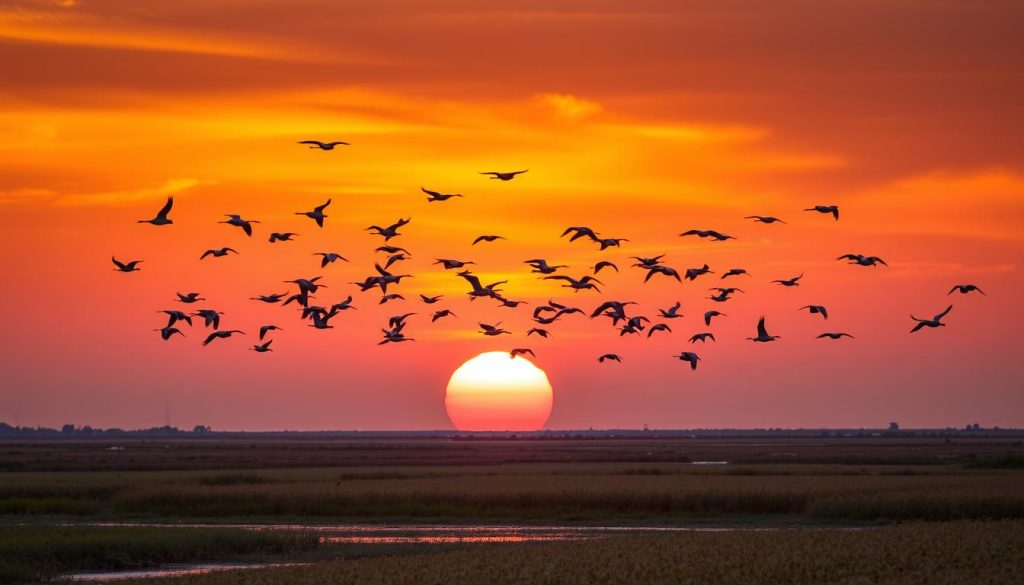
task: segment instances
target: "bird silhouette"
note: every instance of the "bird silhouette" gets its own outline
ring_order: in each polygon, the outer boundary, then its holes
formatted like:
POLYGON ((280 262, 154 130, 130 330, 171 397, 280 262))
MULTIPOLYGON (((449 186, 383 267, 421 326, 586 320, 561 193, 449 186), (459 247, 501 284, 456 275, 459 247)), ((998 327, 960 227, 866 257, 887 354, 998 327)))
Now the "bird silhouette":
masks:
POLYGON ((256 220, 246 220, 235 214, 227 214, 228 220, 219 222, 241 228, 247 236, 251 237, 253 232, 252 228, 252 224, 261 223, 256 220))
POLYGON ((723 275, 719 278, 724 279, 728 277, 733 276, 745 275, 750 276, 746 269, 738 268, 733 268, 722 274, 723 275))
POLYGON ((967 294, 974 291, 987 296, 980 288, 975 285, 971 284, 959 284, 953 286, 947 294, 947 297, 954 292, 958 292, 961 294, 967 294))
POLYGON ((671 319, 684 317, 683 315, 678 313, 678 312, 682 305, 682 302, 676 301, 672 306, 666 309, 659 309, 660 316, 663 318, 671 319))
POLYGON ((127 273, 142 270, 137 266, 144 261, 141 260, 135 260, 128 262, 124 262, 118 261, 113 255, 111 259, 116 268, 113 270, 127 273))
POLYGON ((547 338, 550 336, 550 332, 548 330, 541 328, 532 328, 527 331, 527 338, 531 335, 536 334, 543 338, 547 338))
POLYGON ((647 337, 650 338, 655 332, 660 331, 672 332, 671 328, 667 324, 663 323, 659 323, 649 327, 647 333, 647 337))
POLYGON ((828 318, 828 313, 825 307, 821 305, 809 305, 802 307, 797 310, 801 310, 808 309, 810 314, 820 314, 826 321, 828 318))
POLYGON ((718 316, 727 316, 727 315, 716 310, 711 310, 704 313, 704 321, 706 326, 710 326, 712 318, 718 316))
POLYGON ((322 228, 327 215, 324 214, 324 210, 332 203, 332 199, 329 198, 325 203, 315 207, 312 211, 300 212, 295 212, 295 214, 304 216, 314 220, 318 226, 322 228))
POLYGON ((167 326, 159 329, 154 329, 154 331, 159 331, 161 335, 162 340, 166 341, 170 339, 173 335, 178 334, 185 338, 185 335, 178 329, 171 326, 167 326))
POLYGON ((845 254, 837 258, 837 260, 841 260, 845 259, 849 261, 848 263, 852 265, 867 266, 875 266, 878 264, 889 266, 884 260, 876 256, 864 256, 864 255, 849 253, 851 254, 845 254))
POLYGON ((445 259, 437 258, 433 264, 441 264, 445 270, 448 270, 462 268, 470 264, 475 264, 475 262, 469 261, 461 261, 453 259, 445 259))
POLYGON ((250 297, 250 300, 254 300, 266 303, 271 304, 279 303, 289 293, 286 292, 282 293, 278 293, 266 295, 259 295, 256 297, 250 297))
POLYGON ((212 309, 201 309, 191 315, 193 316, 204 318, 204 326, 215 330, 219 329, 220 317, 223 313, 212 309))
POLYGON ((419 296, 424 303, 429 304, 433 304, 438 302, 442 299, 444 295, 428 296, 421 294, 419 296))
POLYGON ((513 179, 518 175, 528 172, 529 168, 524 170, 509 172, 498 172, 492 171, 486 172, 482 172, 479 174, 487 175, 491 175, 490 179, 495 179, 503 181, 509 181, 513 179))
POLYGON ((270 347, 274 340, 269 340, 261 344, 256 344, 251 347, 250 350, 260 353, 264 353, 273 351, 270 347))
POLYGON ((701 268, 691 268, 686 270, 684 278, 688 280, 694 281, 696 278, 705 274, 714 273, 709 268, 708 264, 704 264, 701 268))
POLYGON ((839 219, 839 207, 836 205, 817 205, 811 208, 804 209, 804 211, 812 212, 816 212, 826 214, 832 214, 837 222, 839 219))
POLYGON ((148 223, 154 225, 160 226, 173 224, 173 220, 169 219, 168 215, 173 206, 173 197, 168 197, 164 206, 159 210, 154 218, 147 220, 138 220, 138 223, 148 223))
POLYGON ((288 232, 281 233, 277 232, 272 232, 269 237, 269 242, 272 244, 278 241, 291 241, 294 237, 299 235, 299 234, 288 232))
POLYGON ((483 323, 479 323, 480 328, 479 332, 487 336, 497 336, 503 334, 511 334, 511 332, 507 330, 500 328, 501 323, 500 321, 493 325, 483 323))
POLYGON ((179 292, 176 292, 177 300, 182 303, 189 304, 194 303, 201 300, 206 300, 205 298, 199 297, 200 293, 196 292, 190 292, 186 294, 183 294, 179 292))
POLYGON ((555 272, 560 268, 566 268, 566 265, 549 265, 545 259, 538 258, 525 261, 523 263, 530 265, 532 273, 551 274, 555 272))
POLYGON ((680 234, 681 237, 695 235, 701 238, 710 238, 715 241, 725 241, 731 239, 736 239, 735 237, 713 230, 706 230, 692 229, 680 234))
POLYGON ((680 354, 671 356, 690 364, 691 370, 696 370, 699 359, 700 360, 699 356, 695 353, 691 352, 681 352, 680 354))
POLYGON ((312 255, 321 256, 321 268, 325 268, 329 264, 331 264, 339 260, 346 262, 349 262, 349 260, 339 254, 332 252, 317 252, 312 255))
POLYGON ((799 286, 799 280, 805 275, 802 273, 798 276, 787 279, 773 280, 772 283, 776 283, 782 286, 787 287, 792 287, 799 286))
POLYGON ((235 334, 239 334, 244 335, 244 332, 237 330, 219 330, 213 332, 209 334, 201 345, 206 346, 212 342, 217 339, 226 339, 230 337, 235 334))
POLYGON ((610 247, 620 247, 621 242, 628 242, 629 240, 625 238, 602 238, 597 240, 596 240, 600 245, 600 250, 603 251, 610 247))
POLYGON ((238 254, 237 250, 227 247, 216 249, 208 249, 200 256, 200 260, 204 259, 208 256, 219 257, 223 257, 231 253, 238 254))
POLYGON ((190 316, 182 311, 174 310, 162 310, 156 312, 166 314, 168 317, 168 322, 166 327, 172 327, 179 321, 184 321, 190 326, 192 326, 192 321, 190 316))
POLYGON ((597 284, 603 284, 601 281, 589 275, 582 276, 581 278, 577 279, 564 275, 553 275, 541 277, 545 280, 562 280, 568 284, 561 285, 565 288, 570 288, 577 292, 581 290, 590 289, 600 292, 597 284))
POLYGON ((440 319, 449 316, 454 317, 458 317, 451 310, 447 309, 443 309, 437 311, 432 315, 431 322, 435 322, 440 319))
POLYGON ((746 339, 756 342, 770 342, 780 338, 780 336, 774 336, 767 333, 765 325, 765 317, 763 316, 758 320, 757 331, 757 336, 748 338, 746 339))
POLYGON ((910 333, 914 333, 925 327, 934 328, 942 326, 943 327, 947 325, 940 320, 949 313, 953 307, 953 305, 949 305, 945 310, 938 314, 931 319, 919 319, 911 315, 911 319, 917 322, 910 333))
POLYGON ((318 149, 325 151, 329 151, 334 150, 336 146, 343 145, 350 145, 349 143, 341 141, 324 142, 316 140, 305 140, 297 143, 299 144, 310 145, 309 148, 318 149))
POLYGON ((520 356, 528 354, 536 359, 536 356, 532 349, 526 348, 514 348, 509 353, 510 359, 514 359, 518 356, 520 356))
POLYGON ((445 194, 438 192, 429 190, 425 188, 421 187, 421 191, 422 191, 428 195, 427 202, 442 202, 455 197, 463 197, 463 194, 445 194))
POLYGON ((852 339, 855 337, 847 333, 841 332, 825 332, 815 337, 819 339, 824 338, 829 338, 833 340, 837 340, 843 337, 848 337, 852 339))
POLYGON ((689 342, 691 343, 695 343, 699 341, 705 344, 709 338, 713 342, 717 341, 716 340, 713 334, 709 332, 700 332, 702 333, 697 333, 690 337, 689 342))
POLYGON ((607 261, 600 261, 593 266, 593 272, 596 276, 602 269, 607 268, 612 268, 615 272, 619 272, 618 268, 613 262, 607 261))
POLYGON ((604 363, 606 361, 613 361, 621 363, 623 358, 617 354, 611 353, 607 353, 600 356, 597 361, 600 363, 604 363))
POLYGON ((572 234, 569 240, 571 242, 581 238, 586 237, 594 241, 599 241, 599 239, 596 232, 590 228, 585 226, 571 226, 564 230, 560 237, 564 237, 567 235, 572 234))
POLYGON ((264 325, 260 327, 259 332, 259 340, 263 341, 267 333, 271 331, 277 331, 283 329, 273 324, 269 325, 264 325))
POLYGON ((745 219, 752 219, 756 222, 768 224, 776 223, 776 222, 785 224, 787 223, 776 217, 770 216, 751 215, 753 216, 746 216, 745 219))
POLYGON ((374 225, 364 228, 368 231, 375 231, 377 235, 384 237, 385 241, 386 242, 395 237, 401 235, 397 230, 411 221, 411 218, 401 218, 394 223, 386 227, 382 227, 374 225))
POLYGON ((475 245, 481 241, 486 242, 492 242, 496 240, 502 239, 503 240, 507 238, 499 235, 481 235, 474 239, 471 245, 475 245))

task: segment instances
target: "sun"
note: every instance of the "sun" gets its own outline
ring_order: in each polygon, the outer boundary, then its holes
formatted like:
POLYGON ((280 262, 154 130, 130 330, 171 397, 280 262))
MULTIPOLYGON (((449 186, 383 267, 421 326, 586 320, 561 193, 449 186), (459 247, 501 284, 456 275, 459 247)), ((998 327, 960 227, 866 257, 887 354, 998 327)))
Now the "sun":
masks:
POLYGON ((496 351, 483 353, 467 361, 453 373, 447 386, 445 402, 448 416, 457 429, 465 431, 508 430, 539 430, 543 427, 551 413, 553 391, 545 372, 523 357, 510 358, 509 353, 496 351))

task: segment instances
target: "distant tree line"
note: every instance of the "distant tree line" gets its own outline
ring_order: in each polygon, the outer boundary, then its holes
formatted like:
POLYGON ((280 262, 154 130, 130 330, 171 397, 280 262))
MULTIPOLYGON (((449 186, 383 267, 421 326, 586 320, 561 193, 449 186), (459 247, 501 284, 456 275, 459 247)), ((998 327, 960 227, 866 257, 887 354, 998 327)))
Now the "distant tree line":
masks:
POLYGON ((207 434, 212 432, 211 427, 204 425, 197 425, 190 430, 183 430, 169 425, 140 429, 126 430, 119 428, 95 428, 89 425, 77 427, 73 424, 65 424, 59 429, 47 427, 30 427, 24 426, 16 427, 0 421, 0 437, 66 438, 135 437, 171 437, 186 436, 196 434, 207 434))

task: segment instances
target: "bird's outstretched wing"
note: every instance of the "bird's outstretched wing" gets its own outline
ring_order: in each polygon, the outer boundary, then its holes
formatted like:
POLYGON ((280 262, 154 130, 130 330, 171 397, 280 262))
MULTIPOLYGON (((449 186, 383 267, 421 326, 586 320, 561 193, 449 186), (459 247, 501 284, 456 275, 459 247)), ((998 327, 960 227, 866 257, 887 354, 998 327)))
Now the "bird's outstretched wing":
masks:
POLYGON ((760 337, 767 337, 768 335, 765 325, 765 317, 762 316, 759 320, 757 327, 758 335, 760 337))
POLYGON ((938 314, 934 316, 933 321, 937 321, 941 320, 944 316, 950 312, 953 307, 953 305, 949 305, 945 310, 938 314))
POLYGON ((157 218, 162 219, 166 219, 173 206, 173 197, 168 197, 167 201, 165 204, 157 214, 157 218))

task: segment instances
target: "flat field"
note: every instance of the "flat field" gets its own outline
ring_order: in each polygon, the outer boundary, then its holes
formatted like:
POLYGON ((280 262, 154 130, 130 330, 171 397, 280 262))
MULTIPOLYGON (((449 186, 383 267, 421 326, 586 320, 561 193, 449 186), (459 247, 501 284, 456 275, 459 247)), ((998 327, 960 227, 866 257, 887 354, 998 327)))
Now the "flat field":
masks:
POLYGON ((217 439, 102 441, 23 441, 0 443, 7 471, 0 474, 0 582, 40 581, 70 571, 156 566, 174 562, 317 561, 309 566, 229 572, 160 581, 197 583, 652 582, 921 582, 1006 581, 1011 568, 1022 569, 1020 542, 1024 541, 1024 451, 1018 441, 1002 439, 770 438, 583 440, 283 440, 217 439), (354 545, 323 542, 302 528, 311 525, 578 526, 726 528, 726 532, 631 533, 578 542, 479 543, 354 545), (295 532, 279 535, 217 525, 298 524, 295 532), (176 528, 136 526, 178 524, 176 528))

